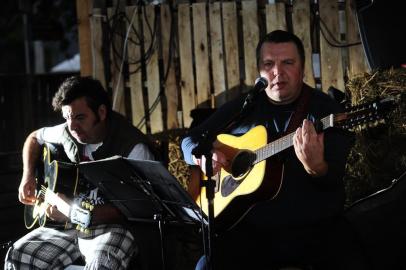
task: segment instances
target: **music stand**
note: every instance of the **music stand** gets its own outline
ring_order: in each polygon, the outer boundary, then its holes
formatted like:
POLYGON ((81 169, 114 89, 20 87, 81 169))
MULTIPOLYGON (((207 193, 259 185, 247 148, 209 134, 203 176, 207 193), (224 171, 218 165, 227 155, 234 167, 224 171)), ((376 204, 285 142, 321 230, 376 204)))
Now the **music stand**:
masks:
POLYGON ((162 222, 167 223, 178 224, 199 225, 203 222, 207 225, 207 218, 196 203, 190 196, 177 180, 160 162, 144 160, 135 160, 118 156, 95 161, 82 162, 78 165, 79 171, 87 181, 99 188, 109 202, 116 206, 129 221, 150 222, 158 222, 161 239, 162 257, 164 263, 162 236, 162 222))

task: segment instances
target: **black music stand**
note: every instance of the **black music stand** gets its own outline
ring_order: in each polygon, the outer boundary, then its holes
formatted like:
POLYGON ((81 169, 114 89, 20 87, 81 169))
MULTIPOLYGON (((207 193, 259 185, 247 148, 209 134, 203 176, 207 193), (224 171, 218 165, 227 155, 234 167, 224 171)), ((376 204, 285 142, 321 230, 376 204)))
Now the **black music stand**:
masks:
POLYGON ((144 222, 158 222, 161 239, 161 248, 163 264, 164 266, 164 252, 162 228, 162 224, 199 225, 203 222, 207 224, 207 218, 196 203, 185 190, 174 176, 170 174, 166 168, 161 163, 156 161, 136 160, 126 158, 119 156, 113 156, 113 157, 96 161, 83 162, 78 165, 80 173, 91 183, 100 189, 108 200, 116 206, 129 221, 144 222))

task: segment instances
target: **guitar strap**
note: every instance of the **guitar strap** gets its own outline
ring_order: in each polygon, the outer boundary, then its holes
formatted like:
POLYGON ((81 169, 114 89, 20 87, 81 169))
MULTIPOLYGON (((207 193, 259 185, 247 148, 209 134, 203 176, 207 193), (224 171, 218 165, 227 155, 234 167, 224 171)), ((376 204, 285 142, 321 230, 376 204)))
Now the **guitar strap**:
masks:
POLYGON ((288 134, 296 130, 300 125, 306 116, 310 99, 311 93, 311 88, 307 84, 303 84, 302 90, 298 99, 298 101, 296 109, 293 113, 290 120, 287 128, 284 134, 288 134))

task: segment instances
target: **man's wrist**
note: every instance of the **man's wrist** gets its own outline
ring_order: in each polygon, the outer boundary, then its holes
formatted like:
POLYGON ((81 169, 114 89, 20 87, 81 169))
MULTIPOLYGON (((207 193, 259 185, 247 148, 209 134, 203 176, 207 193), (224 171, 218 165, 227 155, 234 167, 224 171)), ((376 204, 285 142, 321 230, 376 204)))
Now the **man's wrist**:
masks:
POLYGON ((194 164, 195 165, 200 166, 200 162, 201 163, 199 159, 197 159, 193 154, 192 156, 192 161, 194 164))
POLYGON ((324 161, 311 168, 306 168, 307 173, 313 177, 321 177, 326 175, 328 171, 328 163, 324 161))

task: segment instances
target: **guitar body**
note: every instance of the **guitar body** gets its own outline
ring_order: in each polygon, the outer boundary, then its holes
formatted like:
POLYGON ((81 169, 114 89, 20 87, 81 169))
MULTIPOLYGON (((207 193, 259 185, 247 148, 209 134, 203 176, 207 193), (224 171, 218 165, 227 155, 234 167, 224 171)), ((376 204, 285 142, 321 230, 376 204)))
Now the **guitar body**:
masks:
MULTIPOLYGON (((277 179, 273 183, 267 176, 264 181, 267 164, 264 159, 248 169, 248 171, 239 176, 235 177, 232 174, 233 168, 229 167, 223 168, 216 180, 216 185, 214 197, 214 215, 216 223, 216 229, 225 230, 230 229, 240 221, 245 215, 257 202, 275 197, 279 190, 281 179, 277 179)), ((230 164, 235 163, 236 156, 243 151, 253 151, 259 149, 267 144, 267 133, 265 127, 258 125, 242 136, 238 137, 232 135, 224 134, 219 135, 217 139, 220 144, 217 148, 225 154, 230 164)), ((202 187, 200 196, 197 200, 201 205, 202 211, 208 215, 208 203, 206 195, 206 188, 202 187)), ((275 172, 280 178, 281 172, 275 172)))
POLYGON ((55 153, 53 146, 45 145, 43 151, 43 169, 39 168, 37 171, 37 187, 36 194, 37 200, 35 205, 25 205, 24 212, 24 221, 27 229, 31 229, 37 224, 44 227, 47 223, 46 210, 49 204, 43 200, 44 193, 44 188, 66 194, 75 194, 75 190, 77 185, 78 173, 77 168, 72 164, 58 161, 54 159, 53 153, 55 153))

